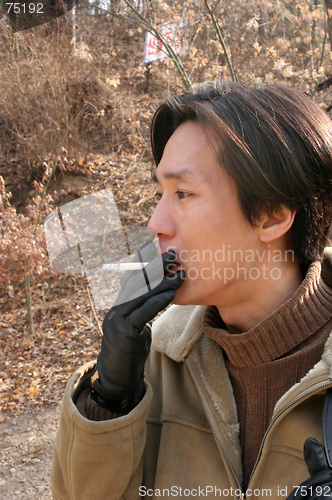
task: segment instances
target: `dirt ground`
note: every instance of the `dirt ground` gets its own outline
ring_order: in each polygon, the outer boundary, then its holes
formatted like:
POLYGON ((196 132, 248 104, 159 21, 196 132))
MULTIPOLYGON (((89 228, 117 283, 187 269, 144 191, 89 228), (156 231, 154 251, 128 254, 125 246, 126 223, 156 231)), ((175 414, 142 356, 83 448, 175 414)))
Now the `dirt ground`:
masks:
POLYGON ((35 299, 36 336, 32 343, 25 340, 22 332, 27 335, 27 319, 23 306, 13 310, 2 307, 0 334, 0 500, 51 500, 50 483, 50 472, 55 434, 58 425, 60 405, 66 384, 75 368, 96 356, 100 342, 100 335, 87 300, 87 295, 81 282, 76 289, 75 281, 65 278, 48 280, 48 292, 44 305, 42 300, 35 299), (76 303, 69 304, 69 297, 76 297, 76 303))
POLYGON ((54 438, 57 426, 59 411, 59 406, 49 408, 41 408, 24 412, 17 416, 8 416, 4 422, 0 423, 1 445, 0 455, 1 459, 0 466, 0 499, 5 500, 21 499, 26 500, 51 500, 49 480, 54 438))

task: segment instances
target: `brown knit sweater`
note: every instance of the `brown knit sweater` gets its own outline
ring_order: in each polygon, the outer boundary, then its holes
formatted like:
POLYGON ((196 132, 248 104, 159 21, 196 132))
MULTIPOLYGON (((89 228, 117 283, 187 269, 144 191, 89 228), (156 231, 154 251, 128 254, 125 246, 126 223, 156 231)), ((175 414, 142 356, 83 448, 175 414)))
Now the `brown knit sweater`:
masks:
POLYGON ((276 401, 293 385, 298 382, 319 360, 322 354, 325 342, 332 329, 332 289, 327 286, 321 278, 321 262, 314 262, 310 266, 303 282, 290 299, 260 323, 248 331, 240 334, 232 334, 228 332, 216 307, 211 306, 206 309, 202 322, 203 331, 224 349, 225 360, 232 385, 236 402, 240 427, 240 441, 242 449, 243 474, 244 480, 243 488, 246 489, 256 460, 263 437, 268 427, 276 401))

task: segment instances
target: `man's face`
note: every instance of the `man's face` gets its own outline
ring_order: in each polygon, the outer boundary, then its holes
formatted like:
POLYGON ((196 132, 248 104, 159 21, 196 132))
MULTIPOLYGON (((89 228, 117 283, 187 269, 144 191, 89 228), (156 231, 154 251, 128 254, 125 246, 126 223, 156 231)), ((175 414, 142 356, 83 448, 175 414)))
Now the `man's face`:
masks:
POLYGON ((252 228, 242 213, 234 183, 217 162, 212 149, 207 140, 201 125, 193 122, 185 122, 173 134, 166 145, 163 156, 156 172, 157 178, 156 191, 160 199, 148 225, 156 231, 162 254, 172 247, 176 251, 178 265, 174 270, 182 268, 186 271, 186 280, 176 293, 174 303, 181 304, 226 305, 239 290, 239 286, 244 277, 236 274, 236 264, 249 269, 251 264, 241 261, 240 252, 234 257, 233 250, 260 249, 261 245, 256 230, 252 228), (232 251, 231 260, 227 255, 228 250, 232 251))

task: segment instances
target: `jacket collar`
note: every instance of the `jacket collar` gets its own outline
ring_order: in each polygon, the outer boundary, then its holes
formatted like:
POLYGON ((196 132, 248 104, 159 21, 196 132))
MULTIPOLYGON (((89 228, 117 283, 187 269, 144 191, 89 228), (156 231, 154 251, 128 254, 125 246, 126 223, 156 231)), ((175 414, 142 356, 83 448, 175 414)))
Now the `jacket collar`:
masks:
POLYGON ((176 362, 180 362, 184 360, 192 350, 203 334, 201 327, 201 322, 206 306, 192 306, 194 305, 184 306, 173 305, 155 320, 152 326, 152 348, 155 350, 165 354, 176 362))

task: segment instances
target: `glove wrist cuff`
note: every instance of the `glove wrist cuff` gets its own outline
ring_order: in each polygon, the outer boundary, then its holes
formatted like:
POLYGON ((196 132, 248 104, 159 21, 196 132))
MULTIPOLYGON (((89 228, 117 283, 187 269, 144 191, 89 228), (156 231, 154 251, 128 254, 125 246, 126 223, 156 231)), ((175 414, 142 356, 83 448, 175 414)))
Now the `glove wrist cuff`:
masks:
POLYGON ((90 393, 91 397, 97 404, 103 408, 116 413, 126 414, 133 410, 139 403, 142 399, 145 393, 144 376, 143 374, 133 394, 121 399, 112 399, 107 391, 101 387, 98 377, 98 370, 92 376, 90 380, 90 393))

